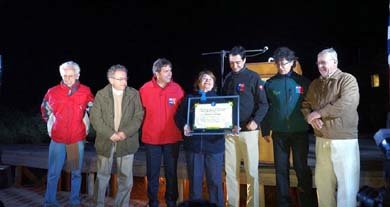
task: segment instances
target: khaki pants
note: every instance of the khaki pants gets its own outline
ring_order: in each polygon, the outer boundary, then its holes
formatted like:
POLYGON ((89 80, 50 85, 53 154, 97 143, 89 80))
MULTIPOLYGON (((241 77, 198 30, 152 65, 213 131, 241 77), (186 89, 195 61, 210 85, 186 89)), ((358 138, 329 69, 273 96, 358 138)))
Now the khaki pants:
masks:
POLYGON ((240 187, 240 173, 241 159, 244 163, 247 185, 247 199, 246 203, 248 207, 259 207, 259 188, 258 165, 259 160, 258 155, 258 142, 259 130, 249 131, 240 132, 238 136, 226 135, 225 144, 225 166, 226 176, 227 198, 228 206, 239 207, 239 199, 240 195, 239 191, 240 187))
POLYGON ((344 139, 340 140, 325 139, 320 137, 316 137, 316 157, 315 180, 317 190, 319 207, 356 207, 357 203, 356 196, 359 189, 360 171, 360 158, 358 140, 356 139, 344 139), (336 197, 336 188, 337 190, 337 200, 336 197))
MULTIPOLYGON (((117 207, 128 207, 129 203, 130 195, 133 184, 133 174, 132 169, 134 157, 134 154, 130 154, 122 157, 117 157, 116 159, 118 179, 118 189, 117 193, 115 197, 114 206, 117 207)), ((104 207, 105 197, 107 187, 109 180, 111 176, 111 172, 113 161, 113 156, 115 149, 113 145, 109 158, 102 156, 98 155, 97 164, 97 177, 94 189, 94 201, 97 207, 104 207)))

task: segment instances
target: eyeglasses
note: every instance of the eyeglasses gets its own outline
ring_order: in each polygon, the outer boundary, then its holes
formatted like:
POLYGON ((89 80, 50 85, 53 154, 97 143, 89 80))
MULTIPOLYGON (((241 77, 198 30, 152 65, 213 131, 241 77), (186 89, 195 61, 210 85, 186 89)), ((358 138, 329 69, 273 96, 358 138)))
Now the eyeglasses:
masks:
POLYGON ((209 81, 210 82, 214 80, 215 79, 209 78, 202 78, 201 81, 204 82, 209 81))
POLYGON ((317 65, 327 65, 333 62, 332 61, 334 62, 332 63, 336 63, 336 60, 334 59, 329 59, 327 60, 321 60, 316 62, 317 65))
POLYGON ((279 62, 278 60, 276 63, 277 65, 284 66, 293 62, 293 61, 279 62))
POLYGON ((126 81, 129 79, 127 77, 121 78, 109 77, 115 80, 122 81, 126 81))

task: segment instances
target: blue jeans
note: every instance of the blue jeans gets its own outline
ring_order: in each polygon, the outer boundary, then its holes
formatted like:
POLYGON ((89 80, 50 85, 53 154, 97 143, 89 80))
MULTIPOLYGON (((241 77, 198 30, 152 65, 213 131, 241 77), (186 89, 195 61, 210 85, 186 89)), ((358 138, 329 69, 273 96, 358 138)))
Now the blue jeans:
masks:
POLYGON ((163 157, 164 163, 164 174, 166 178, 166 186, 165 199, 168 207, 175 207, 178 196, 177 171, 177 165, 179 150, 179 143, 172 143, 174 144, 153 145, 149 144, 145 144, 146 149, 147 167, 147 171, 148 187, 147 187, 149 202, 150 207, 158 207, 158 197, 159 179, 161 162, 161 158, 163 157))
MULTIPOLYGON (((47 180, 47 186, 44 201, 44 206, 60 206, 56 198, 57 189, 58 181, 62 171, 64 164, 66 156, 66 144, 60 143, 54 142, 56 141, 51 140, 49 147, 48 171, 47 180)), ((71 171, 71 182, 70 205, 80 205, 80 198, 79 193, 80 195, 81 179, 82 179, 81 172, 83 160, 84 150, 84 141, 78 141, 79 159, 79 169, 71 171)))
POLYGON ((188 175, 190 182, 190 200, 203 200, 202 191, 203 175, 206 174, 207 187, 209 195, 209 201, 219 207, 224 207, 224 195, 222 181, 222 172, 223 166, 224 152, 216 153, 198 153, 187 151, 186 153, 187 169, 188 175))

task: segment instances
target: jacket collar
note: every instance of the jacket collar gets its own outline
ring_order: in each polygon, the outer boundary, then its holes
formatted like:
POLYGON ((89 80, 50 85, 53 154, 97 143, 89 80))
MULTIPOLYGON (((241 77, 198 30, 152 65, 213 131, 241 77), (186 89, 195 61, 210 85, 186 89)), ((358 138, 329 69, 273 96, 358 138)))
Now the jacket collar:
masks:
POLYGON ((339 69, 337 69, 330 77, 326 78, 321 76, 320 79, 322 80, 335 79, 339 79, 341 77, 342 71, 339 69))
POLYGON ((234 75, 238 75, 243 73, 247 70, 248 70, 246 66, 244 66, 240 71, 236 72, 232 71, 233 76, 234 75))
POLYGON ((79 80, 75 80, 77 81, 70 87, 66 85, 63 81, 61 81, 60 86, 65 89, 69 89, 68 94, 66 95, 70 96, 74 94, 79 88, 80 87, 80 83, 79 80))
POLYGON ((165 87, 163 88, 157 83, 157 78, 154 76, 153 75, 152 82, 154 87, 157 87, 163 89, 169 86, 172 82, 174 80, 170 79, 172 80, 168 83, 167 83, 165 87))
POLYGON ((282 77, 292 77, 295 72, 292 70, 291 70, 286 74, 280 74, 278 71, 277 76, 282 77))

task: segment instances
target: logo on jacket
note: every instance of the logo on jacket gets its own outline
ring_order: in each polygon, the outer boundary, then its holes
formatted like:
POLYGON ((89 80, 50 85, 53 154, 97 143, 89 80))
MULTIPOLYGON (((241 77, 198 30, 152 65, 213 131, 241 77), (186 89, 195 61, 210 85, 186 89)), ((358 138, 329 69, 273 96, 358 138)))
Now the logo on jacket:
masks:
POLYGON ((259 85, 259 90, 263 90, 264 89, 263 85, 259 85))
POLYGON ((302 86, 296 86, 295 89, 295 93, 299 94, 303 94, 304 90, 302 86))
POLYGON ((175 105, 176 103, 176 98, 169 98, 168 101, 169 105, 175 105))
POLYGON ((236 88, 237 92, 244 92, 245 90, 245 84, 244 83, 240 83, 236 85, 238 86, 236 88))

